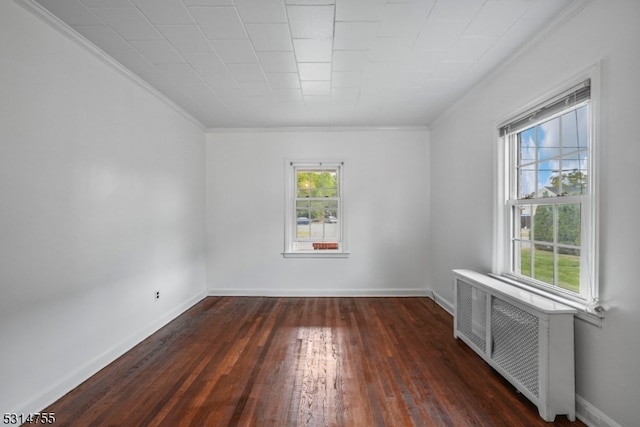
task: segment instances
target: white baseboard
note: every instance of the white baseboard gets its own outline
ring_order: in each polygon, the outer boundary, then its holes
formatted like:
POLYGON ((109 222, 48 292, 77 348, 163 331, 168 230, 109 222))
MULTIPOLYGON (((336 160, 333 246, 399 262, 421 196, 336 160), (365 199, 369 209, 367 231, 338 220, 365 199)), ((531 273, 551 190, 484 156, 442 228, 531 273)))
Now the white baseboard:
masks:
POLYGON ((586 424, 590 427, 623 427, 617 423, 597 408, 578 395, 576 395, 576 417, 586 424))
POLYGON ((428 290, 428 294, 434 301, 435 302, 446 311, 453 316, 454 314, 454 309, 453 304, 432 290, 428 290))
POLYGON ((122 355, 203 299, 207 296, 202 292, 181 304, 174 309, 117 343, 106 351, 72 372, 68 373, 56 383, 46 388, 16 409, 14 413, 36 413, 50 405, 122 355))
POLYGON ((252 296, 256 297, 260 296, 267 297, 424 297, 429 296, 428 292, 425 288, 419 289, 407 288, 409 289, 342 289, 338 290, 334 289, 322 290, 313 289, 309 290, 291 289, 208 289, 208 296, 252 296))

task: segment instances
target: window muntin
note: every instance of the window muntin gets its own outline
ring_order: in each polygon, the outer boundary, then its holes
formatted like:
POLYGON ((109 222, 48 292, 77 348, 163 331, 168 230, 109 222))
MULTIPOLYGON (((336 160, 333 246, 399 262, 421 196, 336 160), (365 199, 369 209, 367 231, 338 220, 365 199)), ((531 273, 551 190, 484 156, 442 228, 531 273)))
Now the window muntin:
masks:
POLYGON ((591 111, 588 81, 571 94, 557 98, 528 115, 513 122, 515 126, 501 128, 505 143, 506 167, 506 213, 504 217, 507 221, 505 274, 520 281, 573 300, 591 304, 597 297, 593 265, 595 224, 592 213, 593 195, 592 170, 591 111), (546 109, 547 113, 536 119, 536 114, 546 109))

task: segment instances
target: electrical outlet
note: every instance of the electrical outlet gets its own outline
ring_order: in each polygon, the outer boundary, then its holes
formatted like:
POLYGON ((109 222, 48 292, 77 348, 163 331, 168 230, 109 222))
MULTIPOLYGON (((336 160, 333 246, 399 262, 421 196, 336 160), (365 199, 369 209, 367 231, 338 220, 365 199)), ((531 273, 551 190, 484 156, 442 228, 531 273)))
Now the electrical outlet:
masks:
POLYGON ((155 294, 155 298, 157 301, 160 297, 160 291, 156 291, 155 294))

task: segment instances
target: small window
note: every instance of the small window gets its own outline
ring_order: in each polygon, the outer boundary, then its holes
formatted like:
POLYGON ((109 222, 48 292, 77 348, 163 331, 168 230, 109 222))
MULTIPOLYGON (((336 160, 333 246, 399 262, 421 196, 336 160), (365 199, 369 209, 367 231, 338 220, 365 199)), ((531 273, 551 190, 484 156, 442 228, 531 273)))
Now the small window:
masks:
POLYGON ((341 256, 346 254, 344 234, 345 227, 343 203, 343 162, 311 161, 290 162, 287 165, 287 195, 285 239, 285 256, 341 256))
POLYGON ((597 305, 598 293, 596 270, 597 261, 595 215, 594 159, 590 81, 585 81, 511 121, 500 129, 504 160, 504 195, 501 205, 504 233, 500 240, 504 257, 501 270, 504 275, 517 281, 579 304, 586 308, 597 305))

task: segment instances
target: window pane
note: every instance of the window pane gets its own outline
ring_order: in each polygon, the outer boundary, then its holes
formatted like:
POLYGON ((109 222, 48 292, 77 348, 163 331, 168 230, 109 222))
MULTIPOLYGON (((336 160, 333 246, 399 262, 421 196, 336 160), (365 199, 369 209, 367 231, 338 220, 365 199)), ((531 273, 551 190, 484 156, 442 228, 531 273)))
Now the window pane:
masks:
POLYGON ((519 172, 518 183, 518 197, 519 199, 535 197, 536 189, 536 170, 535 165, 528 165, 520 168, 519 172))
POLYGON ((578 143, 579 148, 588 149, 589 123, 589 105, 585 105, 576 110, 577 114, 577 123, 578 143))
POLYGON ((536 197, 551 197, 555 196, 559 193, 559 189, 553 185, 558 183, 553 180, 554 173, 556 173, 559 167, 557 159, 553 161, 546 161, 539 164, 538 175, 538 192, 536 197))
POLYGON ((578 293, 580 292, 579 286, 580 280, 580 250, 564 248, 559 248, 558 263, 558 286, 565 289, 578 293))
POLYGON ((337 185, 338 187, 337 178, 337 174, 335 170, 325 171, 319 174, 319 185, 321 186, 322 190, 320 197, 333 197, 337 196, 337 185))
POLYGON ((581 208, 580 204, 567 204, 565 205, 559 205, 557 209, 558 215, 558 232, 557 240, 559 244, 579 246, 581 242, 581 208))
POLYGON ((560 120, 559 118, 555 118, 537 126, 537 137, 538 159, 539 161, 546 160, 558 157, 560 153, 559 144, 560 120))
POLYGON ((554 275, 554 252, 552 246, 542 245, 534 245, 533 254, 534 267, 533 278, 551 284, 555 284, 554 275))
POLYGON ((336 222, 338 217, 338 200, 323 200, 324 212, 324 218, 325 222, 336 222))
POLYGON ((296 197, 338 197, 338 189, 337 170, 333 169, 327 170, 297 170, 297 182, 296 197))
POLYGON ((521 165, 533 162, 537 160, 536 151, 535 132, 536 132, 535 128, 530 128, 518 134, 518 164, 521 165))
POLYGON ((324 201, 320 201, 314 200, 315 201, 311 201, 310 206, 311 209, 310 214, 310 218, 312 222, 321 222, 324 216, 324 206, 325 202, 324 201))
POLYGON ((562 147, 563 152, 575 151, 578 147, 577 119, 577 112, 578 111, 574 110, 565 114, 560 117, 561 125, 562 147))
POLYGON ((516 227, 515 232, 515 239, 529 240, 531 237, 531 216, 532 208, 529 204, 525 206, 513 206, 516 214, 515 223, 516 227))
POLYGON ((310 222, 311 224, 310 215, 310 202, 306 200, 296 200, 296 238, 308 238, 310 235, 310 222))
POLYGON ((561 176, 557 174, 552 178, 555 186, 562 186, 561 195, 577 195, 586 194, 588 189, 587 171, 581 167, 586 167, 586 153, 576 152, 572 158, 563 159, 563 172, 561 176))
POLYGON ((532 252, 531 247, 531 243, 527 242, 520 241, 516 241, 514 245, 514 261, 516 264, 514 268, 515 273, 520 274, 527 277, 531 277, 531 258, 532 252))
MULTIPOLYGON (((541 242, 548 242, 552 243, 554 240, 554 229, 553 206, 549 205, 540 205, 534 207, 533 218, 533 240, 541 242)), ((544 244, 539 246, 544 247, 544 244)))
POLYGON ((296 197, 310 197, 312 187, 312 183, 309 171, 302 170, 298 170, 297 174, 296 197))

